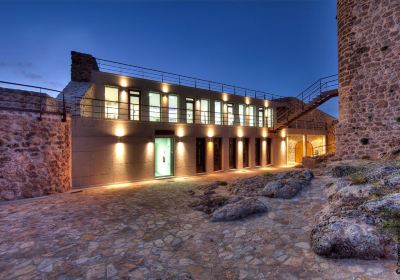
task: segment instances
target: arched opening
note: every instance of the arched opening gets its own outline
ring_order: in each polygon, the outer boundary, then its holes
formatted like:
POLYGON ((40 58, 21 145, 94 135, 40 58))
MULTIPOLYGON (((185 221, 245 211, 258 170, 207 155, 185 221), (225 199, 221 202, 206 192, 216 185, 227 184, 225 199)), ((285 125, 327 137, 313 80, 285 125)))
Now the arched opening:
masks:
MULTIPOLYGON (((300 163, 302 162, 303 154, 303 141, 299 141, 295 146, 295 161, 296 163, 300 163)), ((311 143, 307 141, 306 144, 307 145, 306 152, 306 156, 312 156, 313 154, 313 147, 311 143)))

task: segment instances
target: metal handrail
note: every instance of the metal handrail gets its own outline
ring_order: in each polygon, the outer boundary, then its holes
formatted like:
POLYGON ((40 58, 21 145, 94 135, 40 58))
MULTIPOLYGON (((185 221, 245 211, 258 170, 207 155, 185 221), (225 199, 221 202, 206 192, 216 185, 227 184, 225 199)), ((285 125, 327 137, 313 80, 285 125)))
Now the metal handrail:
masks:
POLYGON ((110 71, 112 73, 132 75, 134 77, 175 84, 182 86, 186 86, 213 91, 243 96, 253 97, 257 99, 262 99, 273 100, 277 98, 282 98, 283 96, 262 91, 250 89, 238 86, 212 81, 164 71, 144 67, 123 63, 95 57, 100 70, 104 72, 110 71))
POLYGON ((4 81, 0 81, 0 84, 17 87, 18 88, 9 88, 16 90, 21 90, 21 92, 17 92, 13 94, 25 95, 29 93, 41 94, 34 96, 30 96, 28 100, 19 100, 16 98, 9 99, 5 98, 1 94, 7 94, 7 92, 0 93, 0 104, 0 108, 4 110, 13 110, 35 112, 39 113, 39 121, 42 117, 42 113, 49 113, 62 114, 62 121, 66 122, 67 112, 66 103, 63 92, 61 96, 62 97, 61 101, 57 99, 52 98, 52 102, 45 102, 47 97, 51 98, 50 96, 45 95, 45 92, 52 92, 61 93, 61 91, 59 90, 43 87, 38 86, 19 83, 4 81), (39 90, 39 92, 35 91, 27 90, 24 88, 39 90))
POLYGON ((187 113, 191 112, 193 119, 193 123, 196 124, 234 125, 271 128, 273 127, 273 123, 265 113, 265 109, 264 107, 262 126, 260 126, 259 113, 258 109, 259 107, 255 106, 254 114, 241 114, 236 112, 230 113, 221 111, 220 113, 214 111, 208 110, 189 109, 177 107, 161 106, 154 106, 142 104, 141 103, 138 111, 139 115, 139 120, 132 120, 131 118, 133 115, 130 106, 134 105, 128 102, 114 101, 104 99, 75 97, 75 99, 70 99, 67 103, 68 107, 71 111, 71 115, 76 116, 89 117, 103 119, 118 119, 136 121, 152 122, 150 119, 152 112, 158 114, 161 123, 187 123, 187 113), (172 117, 177 121, 172 121, 168 120, 170 115, 168 110, 170 109, 177 110, 172 117), (220 118, 220 123, 215 123, 215 117, 217 113, 220 118), (203 123, 201 122, 202 116, 207 120, 203 123), (249 120, 253 117, 252 121, 249 120))

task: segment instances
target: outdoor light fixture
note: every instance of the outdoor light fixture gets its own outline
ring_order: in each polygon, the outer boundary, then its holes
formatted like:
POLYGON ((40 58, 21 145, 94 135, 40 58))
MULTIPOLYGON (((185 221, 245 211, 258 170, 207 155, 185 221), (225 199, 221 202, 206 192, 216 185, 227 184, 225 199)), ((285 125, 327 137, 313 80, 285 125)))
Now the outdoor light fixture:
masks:
POLYGON ((213 141, 213 137, 207 137, 207 141, 212 142, 213 141))
POLYGON ((242 141, 244 139, 242 137, 238 137, 238 141, 242 141))
POLYGON ((122 143, 122 136, 117 136, 117 143, 122 143))
POLYGON ((177 142, 182 142, 182 138, 183 137, 179 136, 175 139, 177 139, 177 142))

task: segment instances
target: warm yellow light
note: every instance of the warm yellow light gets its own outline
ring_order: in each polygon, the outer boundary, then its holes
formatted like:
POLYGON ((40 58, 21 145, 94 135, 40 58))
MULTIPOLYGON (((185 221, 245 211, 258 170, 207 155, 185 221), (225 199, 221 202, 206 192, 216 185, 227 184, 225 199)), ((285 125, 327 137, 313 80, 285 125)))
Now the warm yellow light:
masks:
POLYGON ((281 137, 284 138, 286 137, 286 129, 282 129, 280 133, 281 137))
POLYGON ((169 85, 165 83, 163 83, 161 88, 163 93, 168 93, 169 91, 169 85))
POLYGON ((241 138, 242 136, 243 138, 243 129, 239 127, 237 130, 237 137, 241 138))
POLYGON ((116 143, 115 149, 115 153, 116 159, 118 162, 123 162, 125 158, 125 147, 124 143, 116 143))
POLYGON ((176 135, 179 137, 183 137, 184 135, 184 128, 182 127, 178 127, 177 130, 176 135))
POLYGON ((122 102, 127 103, 128 101, 128 95, 126 90, 122 90, 121 93, 120 98, 120 102, 122 102))
POLYGON ((228 94, 224 93, 223 92, 222 98, 224 102, 227 102, 228 100, 228 94))
POLYGON ((262 133, 262 137, 266 138, 268 135, 268 134, 267 130, 264 129, 262 133))
POLYGON ((168 96, 166 95, 165 94, 162 98, 163 103, 163 107, 164 105, 165 107, 168 100, 168 96))
POLYGON ((121 79, 120 77, 120 86, 126 88, 128 86, 128 82, 126 78, 122 77, 121 79))
POLYGON ((264 102, 264 106, 267 107, 269 107, 270 102, 268 101, 270 100, 265 100, 264 102))
POLYGON ((124 136, 125 134, 125 129, 121 126, 119 126, 115 128, 115 136, 120 137, 124 136))
POLYGON ((250 103, 250 98, 249 97, 245 97, 245 102, 248 106, 250 103))
POLYGON ((182 142, 178 142, 177 145, 177 151, 178 155, 182 155, 184 151, 184 143, 182 142))
POLYGON ((214 136, 214 130, 212 128, 208 128, 207 135, 207 136, 211 138, 212 137, 214 136))

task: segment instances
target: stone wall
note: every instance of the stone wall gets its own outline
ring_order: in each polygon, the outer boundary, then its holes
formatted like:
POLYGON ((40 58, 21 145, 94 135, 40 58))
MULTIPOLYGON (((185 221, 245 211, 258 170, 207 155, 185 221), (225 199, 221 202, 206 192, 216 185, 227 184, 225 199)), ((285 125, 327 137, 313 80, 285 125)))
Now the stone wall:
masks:
POLYGON ((99 70, 96 60, 93 56, 89 54, 85 54, 73 51, 71 53, 71 81, 78 82, 90 82, 91 80, 91 75, 93 70, 99 70))
MULTIPOLYGON (((42 113, 39 121, 40 114, 34 110, 20 110, 9 108, 5 109, 0 109, 0 200, 9 200, 21 198, 34 197, 59 192, 64 192, 71 189, 71 122, 69 116, 64 123, 62 117, 59 113, 49 112, 42 113)), ((0 94, 0 107, 11 101, 13 95, 0 94)), ((26 97, 31 96, 35 96, 35 93, 29 92, 26 97)), ((22 97, 18 94, 13 96, 17 100, 22 97)))
POLYGON ((359 158, 378 158, 393 149, 400 146, 400 30, 400 0, 337 0, 338 20, 339 81, 339 107, 340 117, 337 129, 337 156, 342 159, 359 158))

